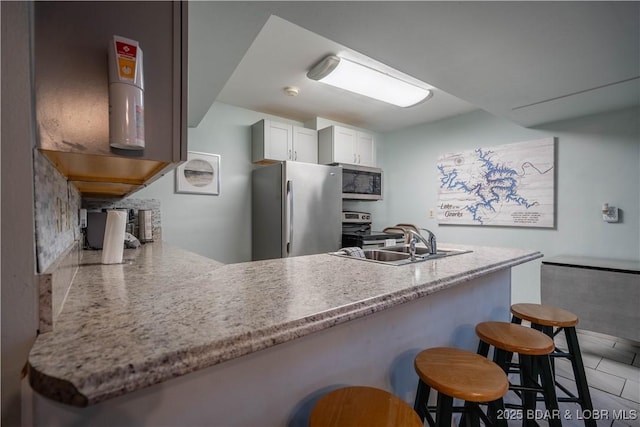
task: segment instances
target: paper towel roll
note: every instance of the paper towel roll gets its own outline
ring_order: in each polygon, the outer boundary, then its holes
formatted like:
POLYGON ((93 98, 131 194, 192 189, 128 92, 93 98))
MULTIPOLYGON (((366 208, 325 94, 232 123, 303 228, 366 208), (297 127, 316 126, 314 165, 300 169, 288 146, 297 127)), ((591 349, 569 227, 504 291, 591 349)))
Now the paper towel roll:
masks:
POLYGON ((108 210, 107 215, 104 236, 102 254, 102 264, 117 264, 122 262, 123 256, 125 232, 127 220, 127 212, 119 210, 108 210))

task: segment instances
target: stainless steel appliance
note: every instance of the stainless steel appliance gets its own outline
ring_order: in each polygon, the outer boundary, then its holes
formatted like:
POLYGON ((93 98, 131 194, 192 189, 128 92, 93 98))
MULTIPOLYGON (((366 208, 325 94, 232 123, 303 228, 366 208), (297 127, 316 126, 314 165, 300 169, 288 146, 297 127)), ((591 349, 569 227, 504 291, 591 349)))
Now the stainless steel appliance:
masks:
POLYGON ((86 244, 87 247, 93 249, 102 249, 103 245, 104 235, 107 216, 107 212, 88 212, 87 215, 86 244))
POLYGON ((369 223, 370 225, 371 219, 371 215, 370 213, 350 211, 342 211, 342 224, 349 223, 369 223))
POLYGON ((362 212, 343 211, 342 236, 342 242, 341 247, 359 247, 365 249, 379 248, 387 246, 399 245, 404 243, 404 233, 393 233, 371 230, 371 214, 362 212))
POLYGON ((345 164, 338 164, 342 169, 342 199, 370 200, 382 200, 383 173, 381 169, 377 168, 351 165, 345 164))
POLYGON ((339 167, 296 162, 283 162, 277 164, 261 167, 252 171, 252 259, 258 260, 329 252, 338 250, 340 246, 342 173, 339 167))

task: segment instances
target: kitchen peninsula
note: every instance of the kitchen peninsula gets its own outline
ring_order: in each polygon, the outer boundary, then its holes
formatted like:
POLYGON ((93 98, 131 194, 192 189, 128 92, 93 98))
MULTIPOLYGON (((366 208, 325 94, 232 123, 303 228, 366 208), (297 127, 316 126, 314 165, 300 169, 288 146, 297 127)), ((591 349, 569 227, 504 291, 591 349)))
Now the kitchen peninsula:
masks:
POLYGON ((346 383, 382 387, 411 402, 417 381, 413 369, 413 356, 426 346, 449 345, 475 350, 474 325, 482 320, 508 320, 512 267, 542 257, 538 251, 454 245, 473 252, 402 266, 390 266, 324 254, 224 265, 160 242, 125 251, 125 263, 116 265, 100 265, 100 252, 86 252, 53 331, 38 337, 29 356, 29 380, 34 390, 33 407, 34 425, 136 425, 164 425, 255 426, 304 425, 312 403, 326 391, 346 383))

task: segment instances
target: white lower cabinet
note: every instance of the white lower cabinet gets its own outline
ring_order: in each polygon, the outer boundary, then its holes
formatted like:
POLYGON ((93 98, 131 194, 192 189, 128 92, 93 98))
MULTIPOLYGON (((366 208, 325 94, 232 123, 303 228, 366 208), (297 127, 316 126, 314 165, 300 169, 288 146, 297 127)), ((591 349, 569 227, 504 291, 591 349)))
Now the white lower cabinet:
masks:
POLYGON ((373 135, 352 129, 336 126, 330 126, 318 131, 318 163, 324 164, 339 163, 354 164, 364 166, 376 167, 376 158, 375 141, 373 135))
POLYGON ((318 159, 318 136, 315 130, 264 119, 252 125, 252 162, 257 163, 269 163, 277 161, 296 161, 312 163, 317 163, 318 159))

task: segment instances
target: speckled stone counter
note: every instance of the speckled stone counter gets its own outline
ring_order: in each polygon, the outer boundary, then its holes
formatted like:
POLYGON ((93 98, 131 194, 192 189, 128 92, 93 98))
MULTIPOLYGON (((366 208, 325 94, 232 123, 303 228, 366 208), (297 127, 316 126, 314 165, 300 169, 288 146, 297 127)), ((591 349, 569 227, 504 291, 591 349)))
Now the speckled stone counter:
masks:
POLYGON ((402 304, 541 257, 540 252, 518 249, 459 246, 452 247, 473 250, 465 254, 403 266, 391 266, 321 254, 283 259, 224 265, 166 244, 154 243, 135 250, 125 250, 125 263, 120 265, 100 265, 100 252, 86 253, 72 286, 54 331, 38 337, 29 356, 30 383, 37 392, 57 401, 76 406, 90 405, 208 367, 402 304))

